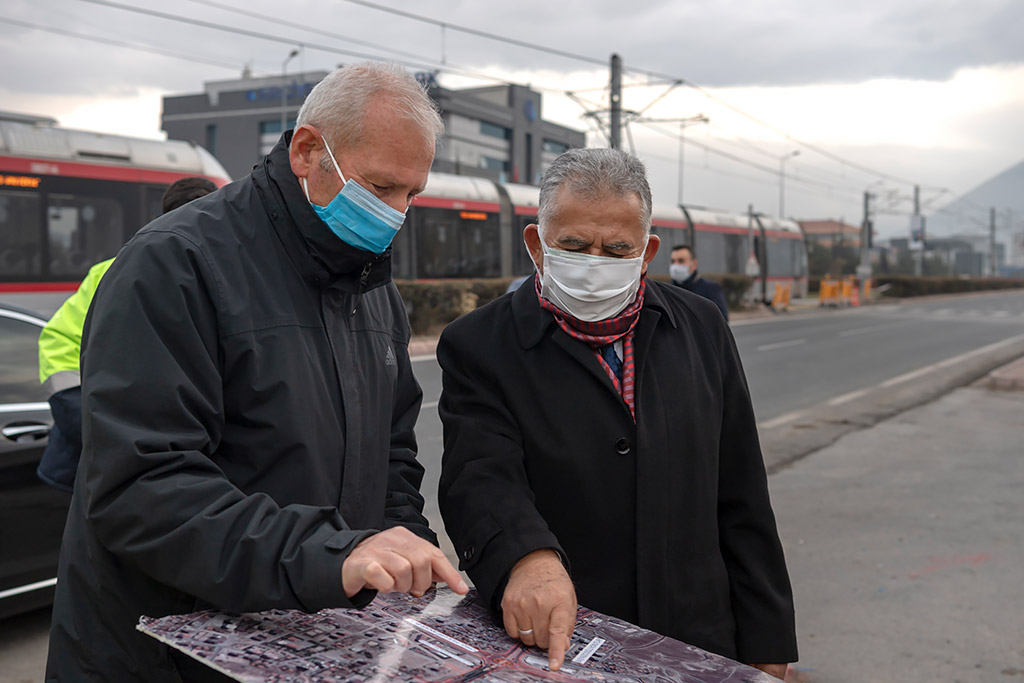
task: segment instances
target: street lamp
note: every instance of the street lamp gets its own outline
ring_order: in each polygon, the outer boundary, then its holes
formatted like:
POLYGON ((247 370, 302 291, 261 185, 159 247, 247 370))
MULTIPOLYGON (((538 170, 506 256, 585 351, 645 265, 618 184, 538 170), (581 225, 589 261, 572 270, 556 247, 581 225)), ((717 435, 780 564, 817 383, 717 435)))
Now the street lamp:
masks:
POLYGON ((282 63, 282 76, 281 99, 281 133, 283 134, 286 129, 287 121, 287 91, 286 68, 289 61, 300 54, 300 48, 293 48, 282 63))
POLYGON ((780 167, 779 176, 779 208, 778 215, 780 219, 784 219, 784 165, 787 160, 800 154, 800 150, 794 150, 780 157, 779 163, 780 167))

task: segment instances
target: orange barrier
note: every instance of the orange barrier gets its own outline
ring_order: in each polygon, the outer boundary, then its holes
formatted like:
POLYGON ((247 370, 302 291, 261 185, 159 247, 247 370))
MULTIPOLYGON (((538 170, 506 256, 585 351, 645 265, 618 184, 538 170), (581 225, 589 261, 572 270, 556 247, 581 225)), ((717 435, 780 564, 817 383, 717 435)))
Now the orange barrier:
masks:
POLYGON ((854 280, 851 278, 850 282, 851 286, 851 295, 849 301, 849 305, 855 307, 859 307, 860 303, 859 292, 859 288, 854 280))
POLYGON ((792 284, 777 283, 774 289, 774 293, 771 307, 776 310, 789 310, 790 304, 792 284))
POLYGON ((824 279, 820 281, 819 290, 819 306, 838 306, 840 302, 840 282, 835 280, 824 279))

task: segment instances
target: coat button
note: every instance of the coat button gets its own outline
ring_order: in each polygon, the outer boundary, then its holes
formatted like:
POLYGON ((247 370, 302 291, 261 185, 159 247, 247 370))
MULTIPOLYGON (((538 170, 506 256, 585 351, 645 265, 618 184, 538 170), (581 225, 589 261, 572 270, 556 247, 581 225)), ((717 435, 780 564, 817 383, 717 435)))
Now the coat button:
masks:
POLYGON ((468 562, 472 560, 475 555, 475 547, 471 545, 464 549, 462 555, 463 559, 468 562))
POLYGON ((630 442, 627 438, 623 437, 618 439, 615 444, 615 447, 618 454, 623 455, 628 455, 631 450, 631 446, 630 442))

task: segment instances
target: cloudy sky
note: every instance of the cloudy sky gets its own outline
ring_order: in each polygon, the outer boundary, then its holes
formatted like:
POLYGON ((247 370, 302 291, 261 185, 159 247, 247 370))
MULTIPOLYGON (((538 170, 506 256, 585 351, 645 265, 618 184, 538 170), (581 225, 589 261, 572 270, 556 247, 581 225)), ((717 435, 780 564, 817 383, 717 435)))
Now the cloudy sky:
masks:
MULTIPOLYGON (((161 94, 199 92, 205 81, 235 78, 247 64, 256 76, 279 74, 290 49, 302 44, 302 54, 288 64, 289 72, 328 69, 361 56, 397 59, 416 69, 441 69, 440 82, 453 88, 505 81, 527 83, 544 94, 543 116, 588 131, 589 145, 607 144, 584 109, 607 107, 608 55, 618 52, 626 66, 624 107, 656 120, 706 115, 711 121, 684 129, 682 192, 685 203, 736 211, 779 212, 780 168, 784 166, 785 215, 801 218, 841 218, 859 224, 863 191, 875 193, 881 236, 905 234, 913 185, 918 183, 927 214, 1024 159, 1024 4, 1018 0, 746 0, 518 1, 392 0, 386 6, 448 24, 446 28, 349 0, 179 0, 174 3, 148 0, 5 0, 0 9, 0 48, 7 61, 0 77, 0 109, 53 116, 66 126, 158 138, 161 94), (127 10, 174 14, 200 25, 127 10), (502 42, 478 33, 502 35, 519 43, 502 42), (574 90, 584 106, 565 95, 574 90), (566 54, 537 50, 528 43, 566 54)), ((634 122, 624 139, 649 166, 657 202, 674 204, 680 193, 679 123, 634 122)))

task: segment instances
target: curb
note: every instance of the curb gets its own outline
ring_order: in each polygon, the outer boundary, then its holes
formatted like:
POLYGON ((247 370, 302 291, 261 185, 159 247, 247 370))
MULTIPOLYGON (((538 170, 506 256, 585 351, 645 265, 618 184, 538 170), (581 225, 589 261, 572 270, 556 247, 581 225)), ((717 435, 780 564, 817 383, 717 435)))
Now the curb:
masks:
POLYGON ((977 382, 976 385, 985 388, 1002 391, 1024 391, 1024 357, 1023 357, 994 370, 985 377, 977 382))

